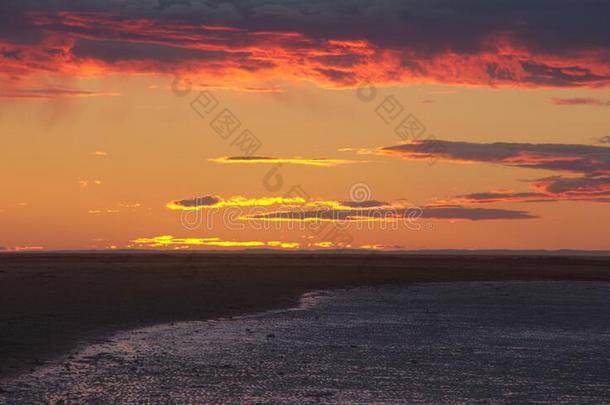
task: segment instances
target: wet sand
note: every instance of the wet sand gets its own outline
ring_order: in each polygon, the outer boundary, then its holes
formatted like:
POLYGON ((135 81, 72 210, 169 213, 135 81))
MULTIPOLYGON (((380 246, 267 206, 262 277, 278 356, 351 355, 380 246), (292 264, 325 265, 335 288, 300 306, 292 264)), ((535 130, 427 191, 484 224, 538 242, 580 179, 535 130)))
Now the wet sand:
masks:
POLYGON ((606 377, 610 364, 610 282, 511 282, 416 283, 406 286, 366 287, 315 293, 300 307, 223 320, 174 323, 117 333, 105 342, 88 346, 71 358, 4 384, 4 394, 0 393, 0 403, 232 403, 272 404, 279 403, 527 403, 594 404, 607 403, 610 398, 610 380, 606 377))
POLYGON ((460 256, 320 254, 98 254, 0 254, 0 378, 30 372, 54 360, 68 356, 80 346, 102 341, 116 331, 178 321, 203 320, 247 314, 296 306, 302 293, 314 290, 420 282, 469 281, 534 280, 610 281, 610 258, 564 257, 460 256))

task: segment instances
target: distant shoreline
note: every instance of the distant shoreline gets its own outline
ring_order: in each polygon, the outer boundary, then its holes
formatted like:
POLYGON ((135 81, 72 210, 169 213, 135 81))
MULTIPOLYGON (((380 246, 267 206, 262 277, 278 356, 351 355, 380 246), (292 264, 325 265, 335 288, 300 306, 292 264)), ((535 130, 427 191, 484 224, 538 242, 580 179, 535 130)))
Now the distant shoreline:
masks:
POLYGON ((546 257, 563 256, 571 256, 610 257, 610 250, 591 250, 563 249, 549 250, 541 249, 523 250, 501 249, 433 249, 411 250, 384 250, 362 249, 291 250, 275 249, 240 249, 230 250, 226 249, 208 250, 190 250, 136 249, 111 249, 89 250, 70 249, 60 250, 26 250, 22 251, 0 250, 0 254, 22 255, 41 254, 57 255, 68 254, 157 254, 180 255, 214 255, 218 254, 227 255, 243 254, 248 255, 263 255, 267 254, 274 255, 354 255, 423 256, 456 256, 460 257, 477 256, 513 256, 517 257, 530 256, 546 257))
POLYGON ((157 252, 144 254, 115 252, 111 253, 16 253, 0 255, 0 378, 21 373, 40 366, 53 359, 68 354, 78 346, 120 330, 178 321, 201 320, 242 315, 297 306, 300 298, 305 292, 360 286, 430 282, 533 280, 610 281, 610 257, 585 256, 421 255, 327 253, 256 254, 229 252, 157 252))

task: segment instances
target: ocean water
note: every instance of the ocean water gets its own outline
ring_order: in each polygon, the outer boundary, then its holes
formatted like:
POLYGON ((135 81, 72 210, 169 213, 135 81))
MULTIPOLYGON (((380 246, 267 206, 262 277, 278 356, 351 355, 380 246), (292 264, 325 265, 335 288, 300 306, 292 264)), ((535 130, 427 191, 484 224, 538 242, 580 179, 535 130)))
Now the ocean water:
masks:
POLYGON ((1 403, 325 403, 610 403, 610 284, 573 282, 418 283, 407 287, 362 288, 310 294, 299 308, 225 320, 180 323, 124 332, 84 348, 74 356, 30 374, 2 383, 1 403))

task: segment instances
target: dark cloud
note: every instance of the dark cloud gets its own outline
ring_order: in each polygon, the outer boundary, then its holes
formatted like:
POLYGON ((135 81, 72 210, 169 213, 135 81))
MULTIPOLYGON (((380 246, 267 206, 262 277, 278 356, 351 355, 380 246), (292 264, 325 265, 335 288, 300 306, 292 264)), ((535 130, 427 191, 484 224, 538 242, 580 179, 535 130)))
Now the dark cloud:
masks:
POLYGON ((211 206, 213 206, 221 201, 220 197, 212 196, 204 196, 202 197, 198 197, 191 199, 173 201, 172 204, 179 207, 192 208, 211 206))
POLYGON ((295 30, 314 37, 346 39, 361 38, 385 48, 402 48, 406 46, 425 54, 443 53, 448 50, 458 53, 471 54, 493 49, 490 39, 502 35, 539 52, 572 52, 587 48, 607 48, 610 31, 605 16, 610 14, 609 3, 592 0, 539 0, 535 2, 524 0, 509 1, 495 0, 479 0, 460 2, 449 0, 389 0, 372 2, 363 0, 339 1, 315 0, 305 1, 299 0, 265 1, 239 0, 232 3, 241 15, 245 26, 251 29, 295 30))
POLYGON ((588 176, 568 178, 559 176, 555 176, 543 179, 537 180, 534 183, 536 187, 542 190, 547 194, 569 198, 579 198, 583 197, 588 198, 593 198, 603 196, 610 196, 610 175, 589 175, 588 176))
POLYGON ((191 1, 189 0, 158 0, 159 8, 162 10, 166 9, 173 6, 191 6, 191 1))
MULTIPOLYGON (((344 68, 348 68, 352 66, 366 61, 365 56, 361 55, 356 55, 348 54, 346 55, 332 55, 314 56, 311 60, 317 60, 322 64, 326 66, 334 66, 344 68)), ((327 73, 331 75, 333 73, 327 73)))
POLYGON ((243 52, 239 53, 231 54, 221 51, 209 51, 194 49, 174 47, 156 44, 148 44, 114 41, 77 40, 72 49, 72 53, 76 58, 91 59, 100 59, 111 63, 135 61, 157 61, 170 64, 187 62, 191 60, 202 62, 216 62, 220 63, 227 60, 236 61, 247 61, 248 54, 243 52))
POLYGON ((226 157, 225 160, 232 161, 265 161, 270 160, 272 161, 278 159, 274 157, 258 156, 233 156, 231 157, 226 157))
POLYGON ((585 67, 571 66, 553 66, 543 63, 521 62, 521 66, 527 74, 523 77, 522 81, 536 85, 543 86, 561 87, 580 86, 589 84, 602 83, 606 81, 610 78, 609 74, 596 74, 590 69, 585 67))
POLYGON ((476 162, 502 164, 509 166, 527 168, 578 173, 610 173, 610 148, 598 146, 571 144, 540 144, 518 143, 478 143, 435 140, 423 140, 400 145, 382 148, 383 153, 407 159, 424 159, 437 158, 441 160, 468 162, 476 162))
POLYGON ((545 194, 541 193, 531 192, 480 192, 476 193, 473 193, 457 196, 453 200, 465 203, 488 203, 510 201, 526 201, 534 199, 538 200, 545 197, 545 194))
POLYGON ((366 200, 364 201, 347 201, 341 202, 341 205, 344 206, 354 208, 364 208, 379 207, 391 205, 386 202, 379 201, 375 200, 366 200))
POLYGON ((101 11, 120 14, 133 18, 176 19, 185 22, 209 24, 225 24, 231 21, 234 25, 253 31, 299 32, 313 38, 328 39, 365 39, 383 48, 400 48, 406 45, 429 54, 450 51, 470 54, 487 50, 493 45, 488 41, 495 36, 503 35, 539 52, 576 52, 583 49, 607 48, 610 31, 606 19, 610 12, 610 5, 606 2, 591 0, 539 0, 535 2, 524 0, 507 1, 497 0, 474 0, 463 2, 448 0, 388 0, 372 2, 363 0, 330 1, 326 0, 239 0, 228 2, 217 0, 137 0, 113 1, 89 0, 70 2, 58 0, 41 1, 21 0, 3 0, 2 11, 13 14, 5 20, 19 26, 27 26, 26 13, 34 11, 47 12, 60 11, 101 11))
POLYGON ((31 20, 26 14, 29 11, 36 10, 36 4, 29 1, 25 1, 21 2, 17 0, 4 0, 0 2, 0 43, 5 42, 13 44, 22 45, 35 44, 41 42, 44 36, 42 32, 33 24, 31 20))
POLYGON ((105 65, 121 62, 149 62, 148 70, 140 63, 132 70, 167 72, 171 67, 205 72, 204 64, 228 64, 243 70, 278 69, 273 73, 340 86, 352 86, 361 81, 396 82, 430 81, 492 85, 539 86, 604 86, 610 84, 610 2, 593 0, 466 0, 386 0, 373 2, 362 0, 238 0, 230 2, 215 0, 125 0, 107 1, 97 0, 67 1, 5 0, 0 3, 0 62, 22 60, 21 66, 0 64, 2 73, 52 71, 93 59, 105 65))
POLYGON ((532 182, 536 192, 513 192, 509 191, 499 192, 483 192, 466 194, 451 198, 450 202, 465 204, 494 203, 501 202, 546 202, 569 201, 584 201, 604 203, 610 202, 610 178, 606 176, 596 177, 585 177, 567 178, 559 176, 554 176, 548 178, 536 180, 532 182))
POLYGON ((501 209, 471 208, 473 207, 433 207, 431 208, 424 208, 423 211, 422 218, 436 219, 453 219, 482 220, 518 219, 530 219, 538 217, 525 211, 501 209))
POLYGON ((400 220, 415 221, 420 218, 439 220, 470 220, 474 221, 485 220, 504 220, 537 218, 526 211, 464 207, 459 206, 441 207, 434 207, 416 207, 404 208, 392 207, 351 210, 334 209, 312 210, 296 210, 272 212, 247 216, 247 218, 256 220, 307 221, 313 220, 354 222, 361 221, 393 221, 400 220))
POLYGON ((316 71, 326 78, 333 82, 337 83, 348 84, 346 85, 352 84, 356 84, 357 80, 352 72, 348 72, 342 71, 335 69, 330 69, 327 68, 323 69, 316 69, 316 71))
POLYGON ((5 58, 8 59, 20 60, 22 57, 22 51, 19 49, 14 49, 7 48, 3 49, 0 49, 0 55, 5 58))
POLYGON ((435 140, 437 153, 427 146, 427 141, 418 141, 381 149, 382 153, 409 159, 428 159, 432 158, 455 162, 474 162, 498 164, 514 167, 550 170, 579 176, 569 177, 558 175, 531 181, 535 191, 525 192, 502 191, 473 193, 450 198, 449 202, 464 204, 524 201, 532 202, 566 200, 607 202, 610 195, 610 147, 567 144, 485 143, 457 142, 435 140))

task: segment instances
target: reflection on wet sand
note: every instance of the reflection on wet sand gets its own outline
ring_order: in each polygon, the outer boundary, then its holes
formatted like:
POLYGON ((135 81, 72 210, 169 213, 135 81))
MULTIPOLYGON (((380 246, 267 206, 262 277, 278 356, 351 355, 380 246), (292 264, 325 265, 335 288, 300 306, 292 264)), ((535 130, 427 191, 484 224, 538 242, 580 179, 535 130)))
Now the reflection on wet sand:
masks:
POLYGON ((409 402, 538 401, 600 403, 610 397, 610 384, 605 373, 610 367, 610 283, 535 282, 472 282, 463 283, 416 284, 410 287, 363 288, 308 295, 299 308, 244 317, 204 322, 178 323, 121 333, 108 340, 86 347, 75 356, 3 385, 2 402, 19 403, 40 401, 165 402, 171 401, 224 402, 409 402))

